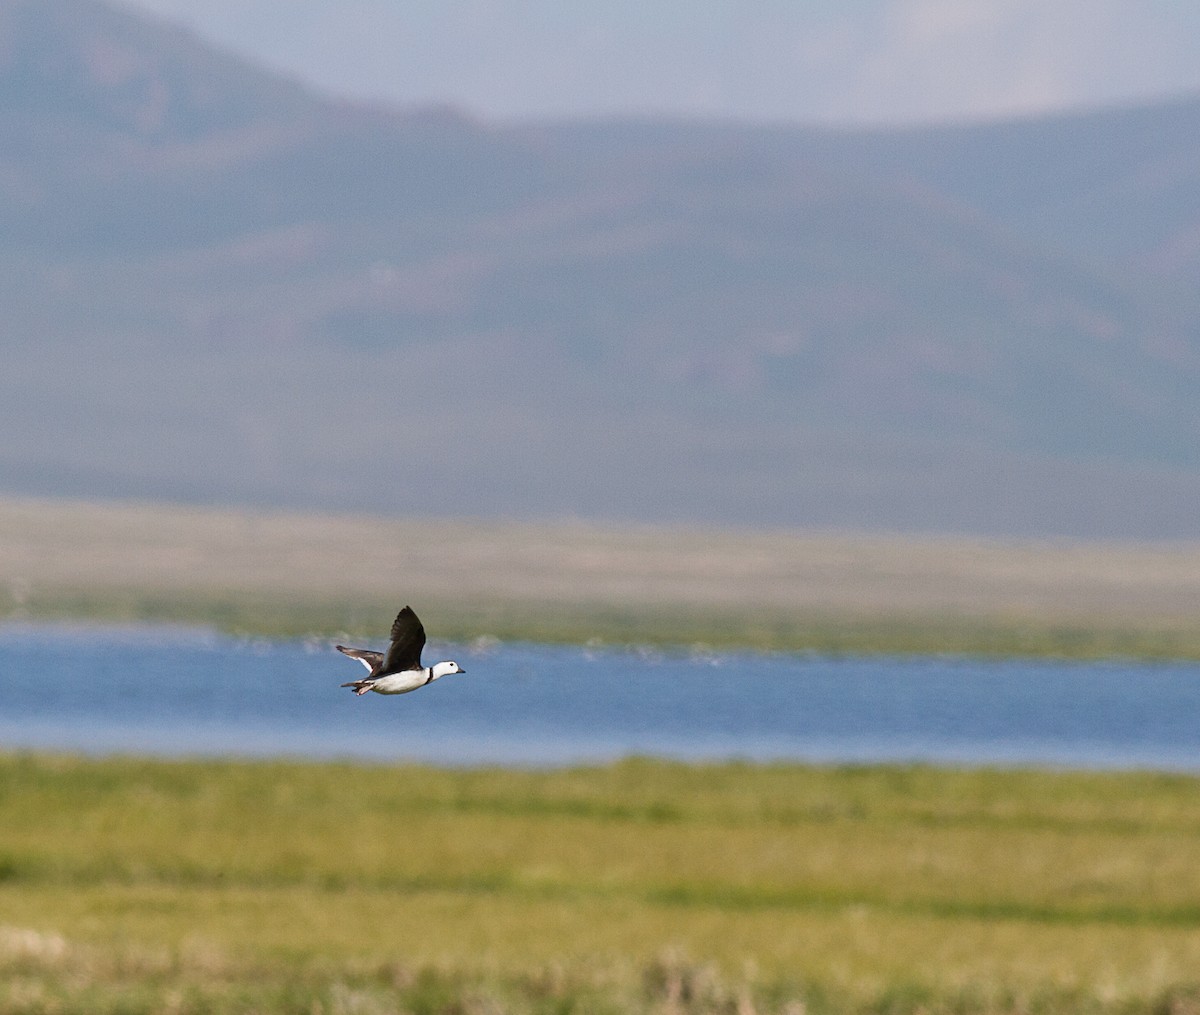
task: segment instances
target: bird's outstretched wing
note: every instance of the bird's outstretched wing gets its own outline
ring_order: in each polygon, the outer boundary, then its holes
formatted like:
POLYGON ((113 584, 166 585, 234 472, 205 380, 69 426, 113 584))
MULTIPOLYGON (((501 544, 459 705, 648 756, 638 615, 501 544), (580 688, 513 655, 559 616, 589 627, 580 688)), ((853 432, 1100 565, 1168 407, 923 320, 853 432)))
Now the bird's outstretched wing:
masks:
POLYGON ((380 669, 384 658, 383 654, 379 652, 336 645, 337 650, 350 657, 361 661, 372 675, 380 669))
POLYGON ((424 628, 414 611, 409 606, 405 606, 396 617, 391 630, 391 643, 384 662, 384 670, 389 673, 421 668, 421 655, 426 639, 424 628))

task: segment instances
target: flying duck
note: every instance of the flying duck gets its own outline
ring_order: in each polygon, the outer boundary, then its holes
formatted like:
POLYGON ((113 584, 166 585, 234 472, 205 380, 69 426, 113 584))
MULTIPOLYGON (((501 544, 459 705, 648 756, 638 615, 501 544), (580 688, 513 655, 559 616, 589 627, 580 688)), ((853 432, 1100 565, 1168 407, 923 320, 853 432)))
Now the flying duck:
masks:
POLYGON ((465 673, 455 661, 441 661, 429 667, 422 667, 421 655, 426 639, 424 628, 414 611, 407 604, 397 616, 392 626, 390 636, 391 642, 386 654, 374 651, 337 645, 337 650, 363 663, 368 671, 368 677, 340 685, 353 688, 356 695, 362 695, 369 691, 385 694, 400 694, 410 692, 448 674, 465 673))

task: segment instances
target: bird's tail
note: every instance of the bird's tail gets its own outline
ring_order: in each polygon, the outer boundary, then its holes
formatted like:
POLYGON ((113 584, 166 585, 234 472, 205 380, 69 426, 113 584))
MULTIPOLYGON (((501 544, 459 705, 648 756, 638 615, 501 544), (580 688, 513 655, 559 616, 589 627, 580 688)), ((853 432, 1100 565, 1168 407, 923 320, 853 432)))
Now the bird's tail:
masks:
POLYGON ((360 680, 344 683, 339 686, 353 688, 356 694, 361 694, 370 688, 373 682, 367 678, 360 680))

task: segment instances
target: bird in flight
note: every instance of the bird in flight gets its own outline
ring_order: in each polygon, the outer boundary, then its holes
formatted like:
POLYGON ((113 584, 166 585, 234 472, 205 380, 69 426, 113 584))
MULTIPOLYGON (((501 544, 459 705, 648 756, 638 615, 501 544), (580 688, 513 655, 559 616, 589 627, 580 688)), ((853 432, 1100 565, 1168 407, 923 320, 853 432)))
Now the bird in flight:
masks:
POLYGON ((367 677, 340 685, 352 688, 357 696, 372 691, 382 694, 400 694, 412 691, 446 675, 466 672, 455 661, 443 661, 426 668, 421 664, 421 655, 426 639, 424 628, 414 611, 407 604, 396 617, 390 632, 391 643, 386 653, 337 645, 337 650, 363 663, 369 672, 367 677))

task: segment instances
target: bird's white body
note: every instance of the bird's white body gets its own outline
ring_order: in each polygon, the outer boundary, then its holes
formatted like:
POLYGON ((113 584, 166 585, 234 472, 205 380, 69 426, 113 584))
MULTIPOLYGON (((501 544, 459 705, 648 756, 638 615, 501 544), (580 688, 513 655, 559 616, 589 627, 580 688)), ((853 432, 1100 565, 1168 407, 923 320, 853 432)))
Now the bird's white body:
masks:
POLYGON ((446 661, 438 663, 431 667, 413 670, 408 670, 383 676, 372 680, 369 689, 379 694, 402 694, 412 691, 446 675, 462 672, 455 662, 446 661))

